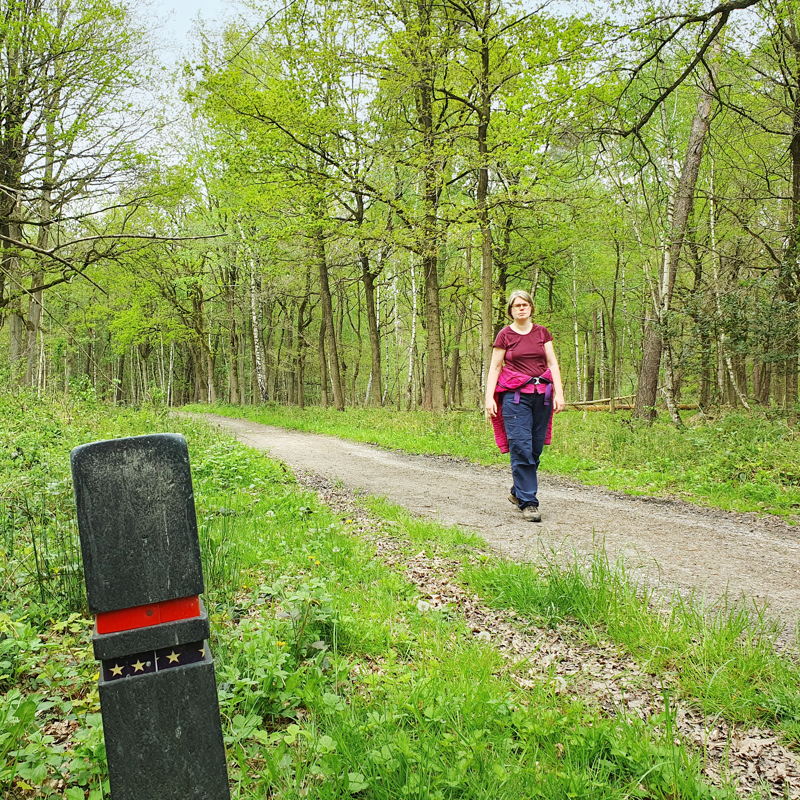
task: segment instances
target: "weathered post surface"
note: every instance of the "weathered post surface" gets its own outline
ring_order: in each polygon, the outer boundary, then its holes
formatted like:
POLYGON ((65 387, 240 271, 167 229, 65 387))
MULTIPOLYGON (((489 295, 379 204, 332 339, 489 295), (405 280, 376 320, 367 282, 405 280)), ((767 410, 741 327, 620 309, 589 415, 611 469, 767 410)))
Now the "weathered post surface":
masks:
POLYGON ((117 800, 230 800, 213 662, 208 644, 209 621, 200 597, 204 587, 187 444, 181 435, 161 434, 96 442, 73 449, 71 461, 89 609, 96 616, 93 643, 95 657, 101 662, 99 689, 112 796, 117 800))

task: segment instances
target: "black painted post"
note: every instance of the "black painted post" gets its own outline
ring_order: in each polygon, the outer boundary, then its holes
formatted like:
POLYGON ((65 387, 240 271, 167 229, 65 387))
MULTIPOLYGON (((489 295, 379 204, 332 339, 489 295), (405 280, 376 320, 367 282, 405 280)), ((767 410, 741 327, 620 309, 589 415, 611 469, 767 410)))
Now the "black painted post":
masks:
POLYGON ((102 662, 99 687, 112 800, 228 800, 230 796, 213 663, 207 639, 209 634, 208 616, 199 597, 204 588, 187 444, 181 435, 160 434, 97 442, 74 448, 71 460, 89 609, 96 616, 93 644, 95 657, 102 662))

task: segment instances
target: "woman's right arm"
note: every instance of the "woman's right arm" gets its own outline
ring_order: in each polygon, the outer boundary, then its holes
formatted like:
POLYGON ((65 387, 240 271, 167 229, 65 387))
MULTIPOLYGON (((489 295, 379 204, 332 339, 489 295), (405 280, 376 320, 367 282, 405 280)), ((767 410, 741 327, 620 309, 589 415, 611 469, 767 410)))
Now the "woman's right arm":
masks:
POLYGON ((506 350, 498 347, 493 347, 491 363, 487 375, 486 386, 485 409, 488 416, 495 417, 497 413, 497 407, 494 398, 494 394, 499 376, 502 370, 503 362, 506 350))

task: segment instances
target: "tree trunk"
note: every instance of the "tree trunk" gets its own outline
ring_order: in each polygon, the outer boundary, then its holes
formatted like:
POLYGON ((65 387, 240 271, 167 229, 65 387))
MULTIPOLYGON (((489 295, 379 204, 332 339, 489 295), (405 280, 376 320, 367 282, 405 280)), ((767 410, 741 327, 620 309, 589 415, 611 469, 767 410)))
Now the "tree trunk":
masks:
MULTIPOLYGON (((361 277, 364 288, 371 358, 371 366, 369 386, 369 395, 372 406, 378 407, 382 405, 381 345, 377 310, 376 287, 375 282, 380 270, 382 258, 379 262, 379 269, 378 274, 372 271, 368 252, 362 243, 359 247, 359 260, 361 268, 361 277)), ((362 192, 356 192, 356 222, 359 226, 363 226, 365 212, 364 203, 364 196, 362 192)), ((392 225, 392 217, 390 212, 388 224, 390 230, 392 225)))
POLYGON ((126 357, 126 353, 124 349, 120 357, 118 373, 115 389, 115 396, 114 400, 117 405, 121 404, 123 400, 123 389, 124 373, 126 357))
POLYGON ((255 260, 251 254, 250 262, 251 327, 253 342, 255 369, 258 387, 262 402, 267 402, 268 397, 264 377, 261 353, 261 342, 258 315, 259 300, 257 290, 256 277, 255 273, 256 267, 255 260))
POLYGON ((208 402, 208 384, 206 370, 207 363, 205 350, 201 344, 193 342, 190 347, 194 371, 194 394, 193 398, 194 402, 208 402))
MULTIPOLYGON (((790 305, 791 315, 794 320, 798 320, 800 305, 800 91, 795 89, 793 98, 791 139, 789 147, 792 171, 789 221, 790 227, 779 273, 779 286, 784 300, 790 305)), ((796 402, 798 389, 798 346, 800 340, 795 327, 795 332, 783 346, 785 357, 785 383, 784 404, 789 405, 796 402)), ((784 33, 793 49, 794 63, 797 69, 797 80, 800 84, 800 35, 793 24, 785 29, 784 33)))
POLYGON ((660 364, 662 345, 662 341, 658 326, 652 319, 648 317, 642 349, 642 359, 639 376, 638 390, 634 407, 634 415, 642 419, 651 421, 655 419, 656 413, 655 405, 657 396, 658 376, 660 364))
POLYGON ((267 402, 268 398, 263 368, 261 342, 261 333, 259 317, 260 301, 256 276, 256 257, 248 245, 241 223, 237 222, 242 246, 246 249, 249 265, 250 291, 251 333, 253 348, 254 363, 257 383, 262 402, 267 402))
POLYGON ((408 362, 409 362, 406 388, 407 410, 411 410, 413 401, 413 374, 416 349, 416 329, 417 307, 417 291, 414 266, 412 262, 411 269, 411 290, 412 302, 411 325, 411 332, 408 351, 408 362))
POLYGON ((335 409, 343 412, 345 404, 340 371, 340 366, 334 321, 334 317, 323 231, 318 230, 315 237, 314 242, 321 296, 321 306, 325 339, 326 351, 329 361, 331 384, 335 409))
POLYGON ((206 351, 206 367, 208 402, 211 403, 216 403, 217 397, 215 379, 215 363, 216 359, 212 350, 210 349, 206 351))
POLYGON ((424 212, 422 227, 422 268, 425 291, 425 314, 427 333, 427 350, 428 362, 426 388, 426 400, 430 410, 441 411, 445 409, 444 366, 441 330, 438 263, 439 227, 437 216, 442 177, 440 173, 441 155, 437 153, 433 119, 434 73, 433 57, 430 51, 429 39, 431 34, 430 8, 418 1, 420 17, 421 62, 419 80, 416 91, 417 120, 422 131, 423 163, 423 190, 422 197, 424 212))
MULTIPOLYGON (((489 190, 488 135, 491 116, 490 63, 490 45, 485 24, 481 34, 480 60, 481 64, 478 79, 478 114, 477 139, 479 163, 476 197, 477 215, 481 237, 481 330, 483 346, 483 357, 484 373, 488 373, 493 347, 493 259, 492 236, 487 202, 489 190)), ((485 0, 484 7, 484 19, 488 25, 491 1, 485 0)))
POLYGON ((452 406, 456 405, 457 389, 459 383, 460 367, 460 342, 463 330, 463 326, 465 315, 465 310, 460 313, 456 307, 456 327, 453 338, 453 344, 451 354, 451 361, 450 374, 448 384, 448 406, 452 406))
POLYGON ((685 234, 693 203, 696 183, 702 159, 704 143, 709 129, 714 88, 714 79, 706 72, 703 79, 681 174, 678 182, 672 218, 669 246, 663 264, 655 314, 650 318, 645 334, 634 416, 652 422, 655 417, 658 377, 663 346, 663 333, 671 307, 671 303, 685 234))
POLYGON ((20 383, 20 379, 22 372, 22 359, 24 350, 25 321, 17 302, 9 310, 8 314, 9 334, 9 357, 11 384, 12 387, 17 387, 20 383))
POLYGON ((166 396, 167 400, 167 405, 170 406, 174 405, 174 393, 173 386, 174 366, 175 344, 174 339, 170 344, 170 357, 168 373, 167 388, 166 396))
POLYGON ((591 343, 588 351, 587 368, 586 391, 585 399, 588 401, 594 401, 597 345, 598 331, 598 314, 595 308, 592 315, 591 343))
POLYGON ((577 286, 575 260, 573 255, 572 303, 573 307, 573 339, 575 355, 576 387, 576 393, 580 401, 584 399, 583 392, 584 387, 582 379, 580 348, 579 325, 577 303, 577 286))
POLYGON ((671 345, 668 341, 666 344, 665 382, 664 393, 668 411, 671 420, 677 429, 681 429, 685 427, 681 419, 675 397, 675 389, 674 368, 671 345))
POLYGON ((309 262, 306 266, 305 287, 304 296, 298 307, 297 324, 296 379, 297 383, 296 392, 297 404, 302 410, 305 406, 305 374, 306 346, 305 331, 311 321, 311 315, 306 313, 310 301, 311 279, 311 266, 309 262))
POLYGON ((320 325, 319 334, 319 340, 318 347, 320 359, 321 398, 321 405, 323 409, 328 408, 329 404, 328 383, 327 358, 325 350, 326 333, 325 330, 325 321, 323 317, 320 325))
POLYGON ((370 270, 368 254, 362 252, 360 259, 362 271, 362 280, 365 292, 365 298, 371 358, 370 387, 370 401, 373 406, 378 407, 382 405, 381 343, 376 309, 375 274, 370 270))
POLYGON ((231 269, 226 280, 225 297, 225 305, 229 324, 227 341, 228 347, 229 371, 229 399, 231 404, 236 405, 241 404, 241 394, 239 374, 240 367, 239 358, 240 339, 236 317, 235 290, 235 278, 231 269))

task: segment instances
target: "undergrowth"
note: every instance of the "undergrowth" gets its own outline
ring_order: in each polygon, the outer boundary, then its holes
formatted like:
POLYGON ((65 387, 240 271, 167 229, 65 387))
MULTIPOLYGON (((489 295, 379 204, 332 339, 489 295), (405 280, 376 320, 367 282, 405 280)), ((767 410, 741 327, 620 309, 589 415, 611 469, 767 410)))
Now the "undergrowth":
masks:
MULTIPOLYGON (((352 520, 330 513, 280 465, 191 421, 168 419, 156 410, 118 411, 91 404, 49 405, 22 398, 1 398, 0 403, 0 484, 4 505, 0 581, 5 602, 0 621, 0 792, 10 800, 46 795, 95 800, 109 795, 91 639, 91 621, 69 580, 80 574, 67 461, 72 447, 92 440, 168 430, 186 435, 192 464, 221 712, 234 798, 507 798, 693 798, 734 797, 733 787, 711 787, 702 780, 699 757, 675 739, 670 711, 648 720, 606 715, 592 698, 564 695, 547 676, 522 690, 496 649, 474 638, 455 609, 423 610, 415 587, 398 571, 383 565, 366 539, 353 535, 352 520)), ((490 560, 463 577, 491 601, 536 613, 536 592, 549 591, 545 616, 555 624, 560 615, 580 618, 590 639, 620 604, 619 628, 646 612, 609 572, 605 594, 591 574, 581 589, 579 575, 529 568, 525 574, 490 560)), ((738 707, 731 702, 723 712, 735 718, 773 719, 786 730, 798 694, 773 663, 771 677, 763 661, 756 695, 738 707)), ((392 530, 412 548, 425 540, 444 552, 463 553, 481 542, 458 531, 416 521, 386 507, 392 530)), ((720 662, 703 663, 724 638, 689 640, 683 632, 667 638, 669 648, 653 669, 720 671, 720 662)), ((632 640, 626 645, 641 658, 649 645, 632 640)), ((639 629, 662 630, 654 623, 641 621, 639 629)))

